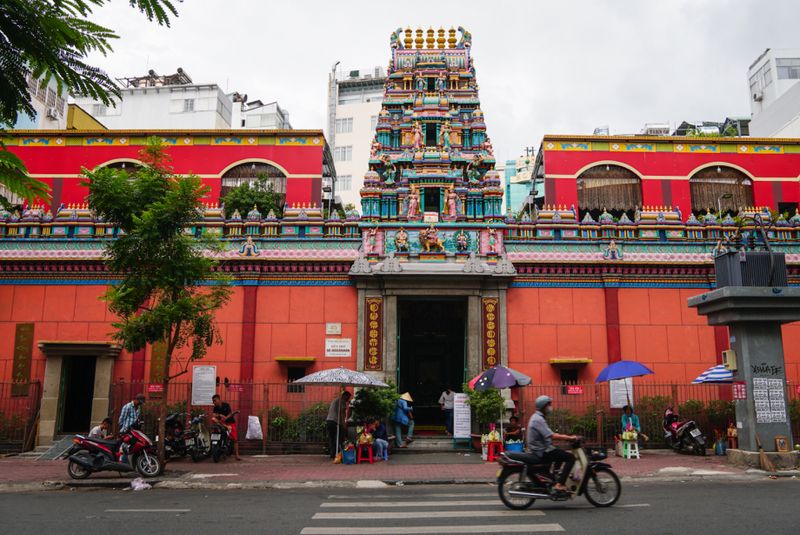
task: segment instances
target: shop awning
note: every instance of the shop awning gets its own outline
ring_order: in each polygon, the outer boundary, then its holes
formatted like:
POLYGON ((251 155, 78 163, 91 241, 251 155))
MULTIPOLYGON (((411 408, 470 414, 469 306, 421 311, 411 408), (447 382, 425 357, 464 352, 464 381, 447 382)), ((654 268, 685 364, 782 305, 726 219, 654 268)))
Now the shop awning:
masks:
POLYGON ((296 366, 310 366, 316 361, 316 357, 310 356, 276 356, 275 361, 281 364, 291 365, 296 366))
POLYGON ((549 364, 553 366, 578 365, 584 365, 592 363, 592 358, 566 357, 555 357, 550 359, 549 360, 549 364))

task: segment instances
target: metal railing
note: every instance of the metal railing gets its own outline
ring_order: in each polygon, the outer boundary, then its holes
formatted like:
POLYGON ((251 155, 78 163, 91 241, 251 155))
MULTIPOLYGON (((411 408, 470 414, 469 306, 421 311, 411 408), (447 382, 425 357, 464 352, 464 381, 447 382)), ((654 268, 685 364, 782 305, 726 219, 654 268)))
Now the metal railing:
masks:
POLYGON ((33 448, 41 394, 41 384, 37 381, 31 382, 0 382, 0 451, 26 451, 33 448))

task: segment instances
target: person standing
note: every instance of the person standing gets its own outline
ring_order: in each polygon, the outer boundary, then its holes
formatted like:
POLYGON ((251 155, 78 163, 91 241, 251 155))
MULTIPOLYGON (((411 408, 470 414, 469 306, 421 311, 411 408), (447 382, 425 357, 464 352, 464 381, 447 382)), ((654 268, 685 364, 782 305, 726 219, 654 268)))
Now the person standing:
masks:
POLYGON ((349 416, 349 402, 352 395, 349 391, 345 390, 331 402, 326 419, 326 426, 328 438, 328 442, 329 458, 334 459, 338 450, 337 433, 339 441, 346 436, 346 429, 343 424, 349 416))
POLYGON ((135 396, 133 400, 123 406, 121 410, 118 422, 120 435, 127 432, 137 424, 141 416, 141 407, 145 401, 145 395, 140 393, 135 396))
POLYGON ((413 440, 413 431, 414 427, 413 410, 409 403, 414 402, 409 392, 404 392, 396 402, 395 411, 394 415, 392 419, 394 423, 395 433, 395 443, 398 448, 406 448, 413 440), (407 435, 405 440, 402 439, 402 427, 407 426, 407 435))
POLYGON ((231 406, 226 402, 222 402, 219 394, 212 395, 213 411, 213 418, 219 423, 227 427, 230 439, 233 444, 235 457, 236 461, 241 461, 241 458, 239 454, 238 432, 234 416, 233 417, 231 406))
POLYGON ((445 420, 446 433, 451 436, 453 433, 453 424, 454 402, 455 393, 449 385, 440 396, 438 403, 440 404, 445 420))

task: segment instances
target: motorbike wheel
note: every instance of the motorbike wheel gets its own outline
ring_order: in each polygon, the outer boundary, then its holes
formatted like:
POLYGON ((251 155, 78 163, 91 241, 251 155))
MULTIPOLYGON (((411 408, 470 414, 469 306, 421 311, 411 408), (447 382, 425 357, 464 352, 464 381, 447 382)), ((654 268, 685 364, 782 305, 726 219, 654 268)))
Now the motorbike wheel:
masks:
POLYGON ((138 473, 144 477, 148 478, 155 477, 161 473, 161 464, 157 456, 148 454, 147 456, 140 454, 135 461, 135 466, 138 473))
POLYGON ((585 495, 590 504, 596 507, 608 507, 616 503, 621 494, 621 484, 617 475, 611 469, 601 467, 593 470, 593 472, 589 477, 584 490, 585 495))
POLYGON ((217 446, 213 448, 211 455, 214 462, 217 463, 222 459, 223 455, 223 448, 217 446))
POLYGON ((695 441, 693 445, 693 453, 700 456, 704 456, 707 454, 706 449, 704 445, 696 441, 695 441))
POLYGON ((528 508, 534 504, 536 498, 520 497, 510 495, 509 491, 519 489, 525 477, 521 481, 517 473, 502 474, 498 480, 498 490, 499 496, 503 504, 510 509, 515 510, 523 510, 528 508))
POLYGON ((91 473, 90 471, 74 461, 70 460, 68 463, 67 470, 70 477, 77 480, 81 479, 85 479, 89 477, 91 473))

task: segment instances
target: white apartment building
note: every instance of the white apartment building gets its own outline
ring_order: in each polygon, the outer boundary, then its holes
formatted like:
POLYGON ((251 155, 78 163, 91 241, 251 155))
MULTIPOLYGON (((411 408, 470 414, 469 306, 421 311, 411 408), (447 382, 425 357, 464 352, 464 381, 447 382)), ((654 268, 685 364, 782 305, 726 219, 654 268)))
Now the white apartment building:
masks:
POLYGON ((368 170, 369 154, 383 98, 386 75, 382 66, 368 71, 351 71, 343 72, 337 68, 338 62, 329 76, 328 107, 328 122, 326 135, 334 157, 337 180, 332 192, 325 192, 328 199, 332 194, 343 207, 351 203, 360 211, 360 190, 363 184, 363 177, 368 170))
POLYGON ((265 104, 258 100, 248 101, 247 96, 239 93, 226 94, 217 84, 195 84, 186 72, 179 68, 174 75, 158 75, 152 70, 145 76, 118 79, 121 85, 121 97, 114 106, 107 106, 88 97, 76 97, 74 102, 110 129, 235 129, 244 128, 267 129, 290 129, 289 114, 275 102, 265 104))
POLYGON ((800 74, 800 49, 768 49, 758 57, 748 69, 749 94, 752 119, 749 125, 750 135, 756 137, 800 137, 800 74))
POLYGON ((47 84, 27 73, 26 80, 31 100, 35 113, 34 117, 30 117, 24 113, 20 113, 16 122, 12 128, 16 129, 65 129, 67 122, 67 116, 66 95, 59 95, 56 81, 51 79, 47 84))

